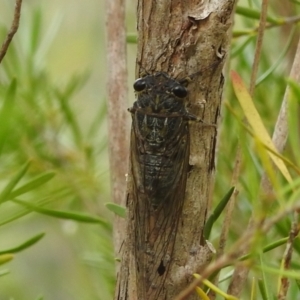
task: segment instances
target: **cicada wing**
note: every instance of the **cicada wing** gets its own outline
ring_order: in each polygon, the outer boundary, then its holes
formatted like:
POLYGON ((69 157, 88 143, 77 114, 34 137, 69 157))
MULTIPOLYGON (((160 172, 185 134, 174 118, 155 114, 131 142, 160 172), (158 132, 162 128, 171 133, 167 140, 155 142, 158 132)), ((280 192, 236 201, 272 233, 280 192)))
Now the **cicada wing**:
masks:
MULTIPOLYGON (((184 201, 189 159, 189 139, 188 124, 183 124, 178 142, 172 144, 171 149, 168 149, 168 156, 173 162, 172 167, 168 166, 170 174, 172 174, 172 183, 169 189, 164 195, 158 206, 154 207, 151 200, 152 194, 147 194, 145 187, 145 156, 143 150, 143 141, 139 139, 138 131, 133 120, 133 125, 131 133, 131 158, 132 180, 132 195, 131 210, 133 214, 131 219, 132 225, 132 232, 134 232, 133 243, 133 252, 135 256, 137 269, 138 289, 138 293, 139 299, 157 299, 163 291, 166 277, 174 258, 173 253, 177 229, 181 215, 184 201)), ((163 160, 159 167, 163 173, 166 167, 163 160)), ((156 175, 159 177, 159 170, 156 175)), ((155 185, 153 188, 155 193, 155 185)))

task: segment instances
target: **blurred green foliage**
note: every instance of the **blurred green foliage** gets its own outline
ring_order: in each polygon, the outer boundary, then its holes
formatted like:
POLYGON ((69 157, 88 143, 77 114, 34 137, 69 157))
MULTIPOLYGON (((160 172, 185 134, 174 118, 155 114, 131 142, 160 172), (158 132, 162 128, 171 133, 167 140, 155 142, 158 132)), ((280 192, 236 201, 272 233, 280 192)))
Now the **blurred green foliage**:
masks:
MULTIPOLYGON (((109 201, 109 176, 107 158, 106 110, 104 92, 105 87, 104 21, 99 25, 95 19, 104 19, 104 13, 99 17, 100 10, 98 1, 93 1, 85 7, 72 1, 53 1, 52 6, 44 1, 31 1, 23 4, 20 28, 0 68, 0 245, 1 277, 0 300, 13 299, 23 300, 32 299, 111 299, 115 283, 114 258, 112 243, 112 216, 104 204, 109 201), (72 36, 73 42, 65 49, 72 36), (86 220, 96 224, 83 224, 86 220), (78 32, 79 27, 86 30, 78 32)), ((214 193, 214 208, 230 189, 237 145, 242 148, 242 164, 238 187, 239 192, 227 244, 232 245, 243 233, 253 210, 259 213, 261 208, 259 190, 263 166, 251 136, 247 135, 237 119, 225 105, 222 111, 222 121, 217 159, 216 183, 214 193)), ((270 3, 268 17, 270 28, 266 29, 256 90, 254 97, 255 104, 270 134, 274 128, 287 84, 286 78, 292 63, 299 35, 297 22, 285 23, 286 17, 300 15, 299 2, 277 0, 270 3)), ((240 74, 245 82, 249 84, 256 41, 256 35, 261 1, 240 1, 235 20, 229 66, 240 74)), ((250 276, 264 279, 257 284, 262 289, 257 299, 266 299, 267 295, 275 295, 277 276, 263 269, 269 267, 278 268, 285 246, 280 246, 289 232, 291 220, 286 218, 276 224, 271 232, 256 244, 256 250, 260 255, 257 263, 263 270, 254 269, 250 276)), ((297 84, 290 82, 293 93, 290 108, 290 135, 284 155, 294 162, 299 162, 299 108, 300 90, 297 84)), ((282 193, 276 194, 277 200, 270 200, 269 212, 275 211, 282 203, 295 201, 299 193, 287 188, 284 180, 278 175, 282 193)), ((242 118, 243 114, 233 93, 230 80, 227 79, 223 100, 242 118)), ((129 74, 134 74, 135 44, 135 34, 128 34, 128 50, 129 74)), ((216 248, 223 219, 222 215, 212 227, 210 239, 216 248)), ((132 31, 135 26, 133 20, 135 6, 131 3, 127 11, 128 31, 132 31)), ((294 269, 299 270, 300 243, 298 238, 295 243, 294 269)), ((296 299, 299 294, 298 284, 292 280, 288 299, 296 299)), ((9 20, 0 24, 0 39, 5 39, 9 20)), ((117 213, 125 215, 121 207, 108 207, 117 213)), ((221 276, 228 278, 231 272, 225 269, 221 276)), ((249 287, 242 299, 249 299, 249 287)), ((227 280, 220 285, 226 290, 227 280)), ((132 103, 134 97, 131 91, 130 98, 132 103)), ((135 79, 130 75, 129 82, 135 79)), ((13 7, 8 1, 6 6, 13 7)))
MULTIPOLYGON (((104 95, 95 96, 96 104, 88 98, 83 98, 82 105, 76 97, 94 74, 86 67, 68 74, 67 78, 57 80, 49 70, 49 53, 62 23, 62 15, 58 14, 45 26, 45 12, 42 5, 24 3, 20 27, 0 67, 0 158, 0 217, 1 263, 14 259, 10 264, 3 265, 1 272, 1 280, 0 299, 37 299, 37 297, 48 299, 110 299, 113 292, 114 284, 114 257, 112 243, 112 216, 103 204, 109 200, 109 176, 107 160, 107 139, 105 129, 105 113, 106 109, 104 95), (90 106, 87 121, 83 122, 81 105, 90 106)), ((10 22, 5 27, 4 23, 0 29, 1 41, 6 35, 10 22)), ((72 56, 73 53, 61 53, 72 56)))
MULTIPOLYGON (((299 185, 296 174, 291 170, 295 183, 293 191, 278 171, 275 175, 278 185, 274 191, 273 199, 264 199, 260 189, 261 178, 265 168, 260 151, 252 137, 245 130, 241 124, 245 116, 234 94, 229 76, 226 84, 219 145, 216 170, 216 183, 214 191, 215 206, 222 199, 232 184, 232 179, 238 144, 241 148, 241 169, 236 188, 239 190, 231 223, 229 238, 227 242, 228 248, 245 232, 250 217, 253 212, 257 219, 265 215, 269 217, 287 205, 291 204, 299 194, 299 185), (230 110, 234 110, 235 114, 230 110)), ((300 8, 298 3, 286 1, 271 1, 268 8, 268 25, 265 31, 263 46, 260 61, 257 83, 253 99, 257 109, 270 135, 272 135, 287 85, 287 81, 299 38, 299 27, 298 22, 287 22, 291 16, 300 16, 300 8)), ((278 222, 268 234, 256 239, 252 249, 254 253, 253 269, 249 274, 249 285, 245 290, 241 299, 250 299, 252 278, 257 281, 258 289, 257 295, 252 299, 274 299, 277 293, 279 269, 285 248, 283 241, 289 234, 292 219, 292 215, 278 222), (270 244, 272 250, 263 254, 270 244), (268 267, 274 268, 275 272, 267 271, 268 267)), ((236 13, 230 57, 229 68, 237 71, 249 87, 254 57, 261 1, 239 1, 236 13)), ((289 129, 289 136, 287 145, 283 154, 296 165, 299 160, 299 106, 300 92, 289 100, 289 121, 292 125, 289 129)), ((221 217, 213 228, 211 239, 217 248, 218 241, 223 218, 221 217)), ((294 271, 299 271, 299 239, 297 238, 294 245, 293 263, 294 271)), ((296 299, 299 294, 297 280, 292 279, 287 299, 296 299)), ((221 278, 222 282, 221 288, 226 291, 232 268, 224 268, 221 278)))

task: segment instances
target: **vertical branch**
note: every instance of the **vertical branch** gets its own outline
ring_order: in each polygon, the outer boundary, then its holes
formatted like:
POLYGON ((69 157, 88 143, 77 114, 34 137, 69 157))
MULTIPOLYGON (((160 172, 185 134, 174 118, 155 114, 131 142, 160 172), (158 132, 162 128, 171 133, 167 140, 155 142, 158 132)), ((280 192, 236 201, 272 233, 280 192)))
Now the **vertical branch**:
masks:
MULTIPOLYGON (((231 26, 231 18, 235 0, 223 0, 199 1, 198 0, 156 1, 139 0, 137 12, 138 16, 138 41, 137 70, 140 68, 150 74, 158 72, 166 72, 170 77, 180 79, 197 72, 199 76, 194 77, 188 87, 189 93, 187 105, 189 112, 201 118, 207 124, 217 124, 220 116, 223 83, 222 68, 225 60, 220 59, 227 51, 230 39, 228 32, 231 26)), ((128 199, 129 214, 128 223, 133 226, 127 225, 128 231, 124 247, 115 298, 119 300, 124 299, 173 299, 192 279, 192 274, 201 270, 210 260, 212 256, 212 250, 203 238, 203 230, 207 213, 211 204, 211 193, 214 182, 214 168, 217 133, 215 127, 203 126, 195 122, 189 126, 190 142, 189 170, 183 210, 179 218, 178 226, 171 229, 173 237, 177 237, 174 246, 171 252, 160 260, 148 249, 136 249, 136 251, 144 251, 145 260, 139 264, 133 254, 135 238, 139 233, 136 228, 139 224, 135 223, 134 213, 137 209, 131 187, 132 174, 129 174, 128 199), (152 264, 144 269, 154 271, 148 276, 143 277, 141 267, 146 261, 152 264), (149 297, 137 296, 143 294, 144 290, 149 297), (157 269, 152 265, 160 265, 157 269), (155 282, 150 279, 155 278, 155 282)), ((167 244, 169 237, 161 233, 157 240, 167 244)), ((150 242, 145 240, 145 245, 150 242)), ((166 231, 170 232, 170 227, 166 231)))
MULTIPOLYGON (((107 0, 106 11, 106 33, 108 73, 107 90, 108 120, 109 156, 110 162, 111 184, 112 198, 115 203, 125 206, 125 196, 126 186, 125 175, 127 172, 128 162, 128 142, 129 134, 127 122, 128 118, 127 113, 127 81, 126 58, 126 43, 125 20, 125 0, 107 0)), ((115 253, 118 253, 124 236, 124 223, 125 221, 115 216, 114 233, 115 253)))
POLYGON ((261 13, 259 26, 256 46, 254 59, 251 76, 250 85, 249 92, 250 90, 250 95, 253 96, 258 69, 261 54, 262 48, 263 40, 266 24, 267 14, 268 4, 268 0, 264 0, 262 3, 261 13))
POLYGON ((16 0, 15 7, 14 15, 12 24, 10 29, 5 40, 2 45, 0 51, 0 63, 1 63, 13 38, 18 29, 19 25, 20 18, 21 14, 21 10, 22 0, 16 0))
MULTIPOLYGON (((290 95, 290 88, 291 87, 287 86, 285 92, 283 100, 277 120, 272 138, 274 144, 279 152, 282 152, 286 144, 287 139, 288 135, 288 103, 290 95)), ((300 83, 300 39, 299 39, 297 48, 293 63, 292 68, 290 72, 289 78, 297 82, 298 83, 300 83)))
MULTIPOLYGON (((284 97, 278 117, 272 139, 278 151, 282 152, 286 144, 287 139, 288 135, 288 102, 290 95, 290 88, 291 87, 287 86, 284 97)), ((289 235, 289 240, 286 246, 285 252, 282 261, 282 265, 284 269, 288 269, 290 265, 290 261, 292 256, 293 250, 293 243, 295 238, 299 232, 299 228, 297 228, 299 217, 299 212, 295 210, 293 218, 294 218, 291 229, 289 235)), ((299 40, 294 60, 290 74, 290 78, 298 83, 300 82, 300 40, 299 40)), ((282 276, 279 289, 278 299, 286 299, 286 297, 289 285, 288 278, 282 276)), ((267 188, 271 186, 268 184, 264 184, 265 189, 264 192, 267 193, 271 191, 267 188)), ((264 176, 262 182, 267 182, 266 176, 264 176)))
MULTIPOLYGON (((294 240, 298 237, 299 231, 299 213, 295 210, 293 217, 293 221, 292 223, 288 241, 286 247, 283 257, 282 264, 282 269, 287 271, 290 267, 292 259, 294 240)), ((279 300, 283 300, 287 299, 287 296, 290 280, 289 278, 282 276, 280 279, 280 283, 278 295, 277 296, 279 300)))

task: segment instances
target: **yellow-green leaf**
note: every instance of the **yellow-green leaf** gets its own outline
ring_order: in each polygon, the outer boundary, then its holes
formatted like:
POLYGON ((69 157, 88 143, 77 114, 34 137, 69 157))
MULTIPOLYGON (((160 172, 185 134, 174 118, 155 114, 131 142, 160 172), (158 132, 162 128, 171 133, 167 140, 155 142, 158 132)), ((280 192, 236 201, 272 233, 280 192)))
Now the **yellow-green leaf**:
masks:
POLYGON ((4 264, 12 260, 14 257, 12 254, 3 254, 5 255, 0 255, 0 265, 4 264))
MULTIPOLYGON (((249 93, 241 78, 236 72, 232 71, 231 76, 232 81, 234 90, 237 98, 244 112, 246 117, 256 136, 262 144, 268 148, 277 153, 277 151, 261 119, 259 114, 256 109, 249 93)), ((276 155, 275 155, 269 151, 269 156, 285 178, 290 183, 293 181, 286 166, 282 160, 276 155)))

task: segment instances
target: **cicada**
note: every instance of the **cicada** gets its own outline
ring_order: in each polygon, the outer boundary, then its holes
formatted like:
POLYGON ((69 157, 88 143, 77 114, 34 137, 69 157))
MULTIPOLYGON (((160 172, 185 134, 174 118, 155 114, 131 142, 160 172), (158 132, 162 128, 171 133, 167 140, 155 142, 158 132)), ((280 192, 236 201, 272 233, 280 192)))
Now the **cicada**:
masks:
POLYGON ((153 75, 147 75, 136 80, 133 86, 138 98, 129 110, 132 117, 131 144, 131 152, 132 194, 129 206, 132 237, 132 245, 136 263, 137 289, 138 299, 159 299, 163 292, 165 280, 173 260, 172 255, 175 243, 178 224, 182 213, 189 165, 190 138, 189 133, 189 121, 198 119, 187 111, 186 104, 188 94, 187 85, 188 80, 176 80, 165 73, 159 72, 153 75))

